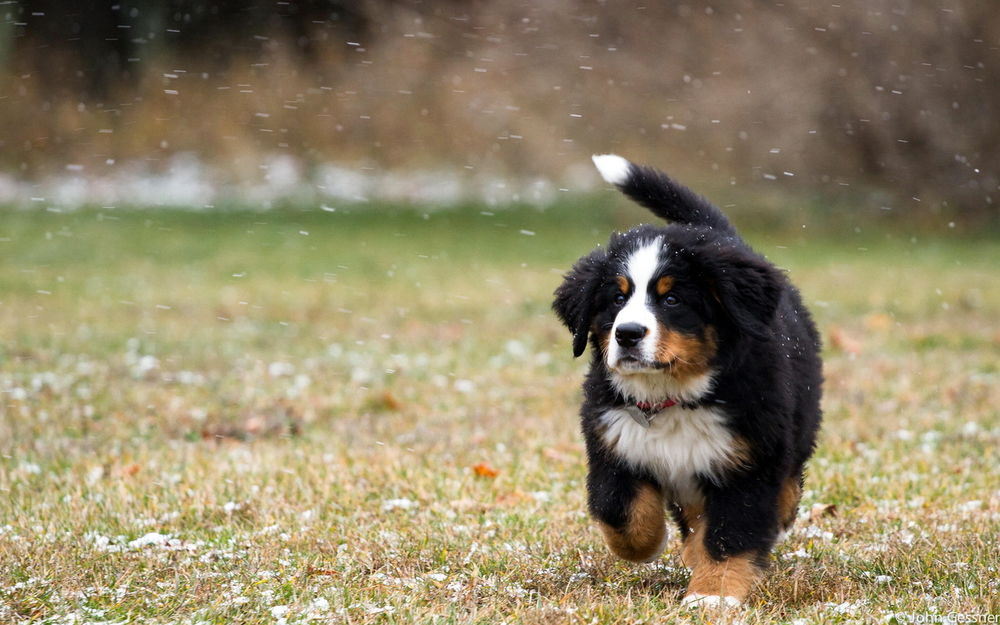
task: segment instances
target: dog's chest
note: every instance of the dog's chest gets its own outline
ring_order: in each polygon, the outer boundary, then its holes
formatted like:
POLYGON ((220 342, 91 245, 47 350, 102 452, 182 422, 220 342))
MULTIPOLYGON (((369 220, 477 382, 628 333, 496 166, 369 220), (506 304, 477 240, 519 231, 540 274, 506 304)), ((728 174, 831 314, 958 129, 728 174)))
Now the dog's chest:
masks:
POLYGON ((678 406, 665 409, 654 418, 649 428, 642 427, 623 409, 610 409, 601 416, 602 436, 606 445, 615 452, 632 468, 650 474, 665 488, 670 490, 680 502, 699 498, 696 477, 715 479, 720 471, 731 465, 738 455, 736 439, 725 425, 725 415, 718 409, 707 408, 687 409, 678 406))

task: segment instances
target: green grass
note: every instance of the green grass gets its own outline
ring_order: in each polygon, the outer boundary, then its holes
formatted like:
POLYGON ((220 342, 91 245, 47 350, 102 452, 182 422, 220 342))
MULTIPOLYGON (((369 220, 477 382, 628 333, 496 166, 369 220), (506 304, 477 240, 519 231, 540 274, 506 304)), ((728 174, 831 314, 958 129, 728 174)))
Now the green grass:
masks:
POLYGON ((996 281, 997 240, 862 231, 824 237, 808 228, 747 235, 799 283, 826 339, 825 431, 809 474, 798 530, 775 553, 774 566, 744 611, 724 616, 682 611, 677 603, 688 577, 672 547, 657 565, 630 565, 610 557, 585 513, 583 453, 575 417, 584 362, 571 359, 568 334, 549 311, 550 294, 573 260, 642 213, 604 210, 594 201, 582 200, 544 210, 471 207, 442 213, 356 207, 336 211, 192 213, 180 211, 3 212, 0 221, 0 622, 15 621, 286 622, 403 623, 625 623, 661 620, 772 622, 884 622, 890 613, 998 613, 1000 433, 1000 294, 996 281), (815 503, 837 504, 837 516, 807 518, 815 503), (171 537, 168 545, 133 542, 153 532, 171 537), (500 473, 480 478, 472 468, 483 461, 500 473))

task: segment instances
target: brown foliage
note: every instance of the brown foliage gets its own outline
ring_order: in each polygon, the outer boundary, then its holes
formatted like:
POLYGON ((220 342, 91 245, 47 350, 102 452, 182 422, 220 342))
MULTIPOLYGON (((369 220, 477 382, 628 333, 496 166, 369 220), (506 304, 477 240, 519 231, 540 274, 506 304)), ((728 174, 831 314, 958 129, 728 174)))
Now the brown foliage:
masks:
POLYGON ((777 5, 749 1, 627 4, 565 0, 534 3, 476 2, 415 3, 372 0, 351 6, 350 21, 305 2, 307 17, 257 15, 214 43, 215 31, 203 22, 176 41, 160 24, 136 61, 121 72, 97 72, 100 87, 72 80, 74 73, 91 76, 103 61, 70 53, 54 39, 42 45, 32 33, 39 19, 26 17, 0 81, 0 126, 6 166, 30 176, 74 165, 98 175, 131 159, 154 163, 175 152, 195 152, 236 180, 254 179, 267 155, 291 153, 307 165, 334 161, 354 166, 448 168, 573 180, 571 168, 592 152, 616 151, 663 164, 679 176, 814 187, 833 195, 847 186, 884 189, 867 200, 873 210, 934 211, 947 206, 994 217, 1000 153, 992 146, 1000 132, 1000 35, 1000 13, 989 3, 964 0, 947 7, 899 0, 837 4, 810 2, 777 5))

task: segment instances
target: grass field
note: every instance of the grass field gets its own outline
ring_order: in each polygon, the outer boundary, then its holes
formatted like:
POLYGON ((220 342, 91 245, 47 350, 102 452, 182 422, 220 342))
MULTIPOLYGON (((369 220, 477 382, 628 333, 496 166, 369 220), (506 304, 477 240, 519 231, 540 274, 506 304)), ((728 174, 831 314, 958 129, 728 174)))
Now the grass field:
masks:
POLYGON ((572 360, 568 334, 549 311, 550 293, 573 260, 638 215, 586 201, 547 209, 483 209, 421 214, 417 209, 200 213, 173 211, 3 212, 0 227, 0 622, 414 623, 889 622, 927 614, 1000 613, 1000 328, 999 241, 866 232, 817 237, 810 229, 747 236, 799 284, 825 336, 825 429, 809 474, 797 530, 775 551, 774 566, 745 609, 724 615, 682 610, 677 603, 688 577, 672 546, 656 565, 629 565, 610 556, 584 511, 584 459, 576 417, 583 360, 572 360), (816 504, 835 504, 836 514, 810 514, 816 504))

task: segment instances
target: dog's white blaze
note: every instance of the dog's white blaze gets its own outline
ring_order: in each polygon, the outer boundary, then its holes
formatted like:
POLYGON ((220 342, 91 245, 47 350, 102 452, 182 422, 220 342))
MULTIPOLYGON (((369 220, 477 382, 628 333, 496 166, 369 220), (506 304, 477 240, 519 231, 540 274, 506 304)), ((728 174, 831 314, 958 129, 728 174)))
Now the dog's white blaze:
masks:
POLYGON ((615 332, 620 325, 634 322, 646 327, 648 332, 639 344, 642 358, 647 362, 654 362, 658 335, 658 322, 653 312, 649 307, 647 289, 655 274, 660 262, 660 251, 663 240, 659 237, 633 252, 626 262, 626 271, 634 286, 633 290, 625 306, 617 315, 610 335, 607 362, 608 367, 613 369, 617 365, 620 349, 615 337, 615 332))
POLYGON ((701 501, 696 476, 712 478, 729 463, 734 454, 735 438, 725 424, 726 418, 720 409, 703 407, 692 409, 675 406, 662 410, 651 423, 648 429, 641 426, 623 409, 610 409, 601 416, 604 442, 634 469, 649 473, 664 487, 671 490, 680 503, 695 503, 701 501))
POLYGON ((622 185, 628 180, 630 163, 625 159, 617 155, 611 154, 605 154, 601 155, 593 155, 592 159, 602 177, 609 183, 616 185, 622 185))

